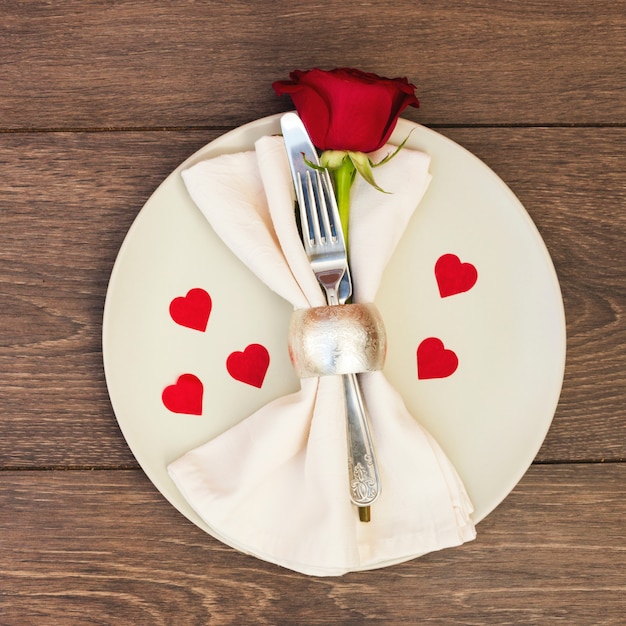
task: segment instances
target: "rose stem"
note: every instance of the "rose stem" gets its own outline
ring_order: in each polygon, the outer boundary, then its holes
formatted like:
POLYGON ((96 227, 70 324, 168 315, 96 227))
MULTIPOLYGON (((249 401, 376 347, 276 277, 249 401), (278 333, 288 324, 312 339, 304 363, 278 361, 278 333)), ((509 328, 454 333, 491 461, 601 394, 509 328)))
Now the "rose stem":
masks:
POLYGON ((339 168, 335 169, 333 172, 335 182, 337 201, 346 247, 348 249, 348 233, 350 202, 350 190, 355 178, 356 169, 350 158, 346 156, 343 160, 339 168))

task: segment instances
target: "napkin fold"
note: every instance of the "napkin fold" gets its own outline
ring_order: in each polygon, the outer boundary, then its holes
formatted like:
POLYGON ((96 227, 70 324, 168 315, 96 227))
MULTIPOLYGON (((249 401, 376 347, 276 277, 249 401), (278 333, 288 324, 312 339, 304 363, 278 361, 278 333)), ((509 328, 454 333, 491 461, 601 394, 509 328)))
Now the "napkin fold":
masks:
MULTIPOLYGON (((341 377, 302 378, 300 390, 269 403, 221 435, 182 456, 168 466, 168 472, 187 501, 219 539, 241 551, 305 574, 325 576, 378 567, 463 543, 475 537, 470 499, 456 470, 435 440, 409 413, 402 399, 381 371, 359 375, 368 408, 383 492, 372 507, 372 521, 362 523, 349 499, 346 430, 341 377)), ((325 305, 325 298, 302 247, 294 217, 294 195, 283 138, 274 136, 258 139, 253 151, 221 156, 200 162, 181 173, 189 194, 219 236, 242 262, 273 290, 298 309, 325 305)), ((428 154, 406 149, 375 171, 378 185, 392 193, 383 194, 357 178, 351 195, 350 248, 355 302, 373 302, 386 265, 430 182, 428 154)), ((376 161, 394 148, 387 147, 371 157, 376 161)))

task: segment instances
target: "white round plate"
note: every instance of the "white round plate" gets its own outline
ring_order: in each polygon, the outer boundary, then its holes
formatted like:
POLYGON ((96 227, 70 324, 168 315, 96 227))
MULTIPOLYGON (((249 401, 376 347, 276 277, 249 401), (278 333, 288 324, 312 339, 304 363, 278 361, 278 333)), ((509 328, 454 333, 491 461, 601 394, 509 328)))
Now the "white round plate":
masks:
MULTIPOLYGON (((398 144, 412 131, 406 146, 430 153, 432 181, 386 271, 376 301, 389 334, 385 374, 403 397, 410 412, 434 435, 457 469, 475 506, 474 521, 479 522, 506 497, 531 464, 550 426, 560 394, 565 364, 565 321, 559 285, 549 254, 531 219, 509 188, 480 160, 441 134, 401 119, 390 142, 398 144), (425 337, 440 337, 460 361, 456 372, 447 378, 417 379, 416 348, 425 337), (435 262, 446 253, 476 267, 479 279, 469 291, 441 298, 434 275, 435 262)), ((106 379, 115 415, 132 452, 154 485, 180 512, 206 531, 211 532, 183 498, 167 474, 166 466, 187 451, 218 435, 273 399, 299 388, 288 355, 285 336, 292 308, 255 278, 217 237, 189 197, 180 176, 181 170, 205 158, 252 149, 256 138, 280 132, 279 114, 239 127, 202 148, 170 174, 143 207, 127 235, 112 272, 104 310, 103 349, 106 379), (228 355, 254 342, 264 345, 273 357, 261 388, 235 381, 224 368, 228 355), (183 373, 192 373, 204 382, 204 409, 201 416, 172 413, 163 404, 160 393, 183 373), (207 290, 214 303, 205 333, 175 324, 169 314, 169 302, 197 287, 207 290)))

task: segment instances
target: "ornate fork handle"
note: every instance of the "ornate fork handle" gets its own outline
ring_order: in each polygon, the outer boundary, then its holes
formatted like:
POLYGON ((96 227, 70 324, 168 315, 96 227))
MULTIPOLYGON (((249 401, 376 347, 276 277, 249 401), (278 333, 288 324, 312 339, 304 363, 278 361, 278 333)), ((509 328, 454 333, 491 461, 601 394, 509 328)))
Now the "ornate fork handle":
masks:
POLYGON ((377 498, 380 492, 380 484, 368 422, 365 406, 356 374, 347 374, 342 376, 345 396, 347 419, 350 492, 352 502, 359 507, 369 507, 377 498))

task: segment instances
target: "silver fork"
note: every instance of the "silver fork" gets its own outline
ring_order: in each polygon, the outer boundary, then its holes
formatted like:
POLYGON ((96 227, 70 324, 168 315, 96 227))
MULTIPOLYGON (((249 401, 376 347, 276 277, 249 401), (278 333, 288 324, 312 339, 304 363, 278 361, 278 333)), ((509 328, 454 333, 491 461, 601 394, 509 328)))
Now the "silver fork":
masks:
MULTIPOLYGON (((350 284, 347 254, 337 206, 328 170, 318 170, 308 167, 296 174, 296 194, 300 211, 300 217, 304 247, 315 275, 325 291, 329 305, 343 305, 352 292, 342 288, 346 283, 350 284)), ((361 521, 370 521, 370 506, 380 494, 381 485, 370 432, 367 413, 356 374, 344 374, 343 379, 347 419, 350 495, 352 501, 358 508, 361 521)))

